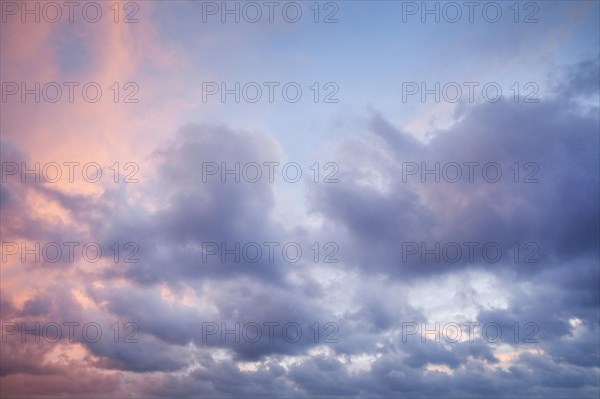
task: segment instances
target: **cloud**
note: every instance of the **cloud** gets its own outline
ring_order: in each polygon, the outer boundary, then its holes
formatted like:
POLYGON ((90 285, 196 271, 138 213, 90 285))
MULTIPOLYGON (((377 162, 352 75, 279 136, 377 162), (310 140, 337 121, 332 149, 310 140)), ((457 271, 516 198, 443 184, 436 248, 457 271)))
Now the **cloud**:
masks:
MULTIPOLYGON (((480 104, 462 109, 454 126, 433 133, 429 142, 418 141, 377 113, 370 116, 363 136, 339 144, 340 185, 311 185, 307 192, 308 207, 340 245, 339 263, 325 264, 305 259, 295 265, 280 259, 271 262, 223 261, 217 256, 203 263, 203 242, 298 241, 307 246, 315 239, 303 224, 284 224, 273 215, 278 202, 275 183, 222 182, 218 177, 203 181, 203 162, 281 162, 286 158, 278 142, 265 133, 235 130, 225 125, 187 125, 149 156, 156 174, 133 187, 101 187, 100 195, 67 193, 54 186, 13 181, 1 186, 3 238, 30 240, 65 240, 75 231, 107 248, 113 243, 136 242, 138 263, 117 263, 107 259, 93 265, 82 262, 28 270, 26 282, 19 264, 3 265, 2 323, 99 322, 105 333, 98 343, 83 339, 20 343, 17 339, 2 344, 2 383, 10 393, 31 393, 22 381, 51 393, 76 395, 99 390, 98 385, 116 395, 127 389, 145 396, 358 396, 465 397, 530 395, 547 397, 592 396, 598 391, 598 202, 598 117, 581 111, 566 90, 538 104, 480 104), (507 175, 500 182, 422 182, 418 175, 403 181, 403 162, 497 162, 507 175), (508 255, 498 262, 461 260, 453 264, 418 255, 404 262, 402 242, 469 242, 499 242, 508 255), (454 343, 403 339, 402 323, 466 322, 497 323, 506 334, 496 343, 482 338, 454 343), (274 338, 252 342, 235 334, 206 336, 205 323, 229 328, 264 322, 298 323, 304 334, 294 343, 277 329, 274 338), (538 244, 538 263, 514 262, 513 242, 538 244), (33 212, 40 197, 67 211, 67 220, 42 218, 33 212), (135 323, 137 344, 121 342, 127 322, 135 323), (524 343, 528 322, 535 323, 537 343, 524 343), (523 174, 534 170, 538 183, 522 183, 523 174), (510 166, 519 161, 519 182, 515 182, 510 166), (115 343, 112 326, 118 321, 121 339, 115 343), (514 323, 518 322, 519 343, 513 341, 514 323), (81 383, 69 388, 69 378, 82 378, 81 383), (535 162, 539 169, 522 168, 528 162, 535 162), (332 330, 336 341, 324 341, 332 330), (315 323, 320 334, 315 341, 315 323)), ((3 140, 2 159, 20 161, 29 155, 15 143, 3 140)), ((594 63, 574 69, 570 88, 593 78, 586 70, 594 63)))
MULTIPOLYGON (((344 184, 332 187, 314 186, 311 195, 311 211, 337 226, 340 236, 345 237, 343 256, 347 263, 380 271, 403 278, 450 272, 465 266, 488 268, 511 267, 524 274, 560 266, 562 262, 578 258, 596 259, 599 240, 597 221, 600 215, 596 195, 599 189, 597 115, 580 114, 564 91, 553 99, 536 104, 517 104, 510 101, 478 104, 472 107, 450 128, 434 132, 429 142, 420 142, 393 126, 381 115, 373 114, 365 137, 342 143, 339 156, 344 184), (425 243, 429 250, 436 244, 458 243, 463 252, 456 262, 440 266, 432 255, 403 257, 403 242, 425 243), (505 253, 497 263, 486 259, 480 252, 487 242, 498 243, 505 253), (532 259, 540 259, 537 263, 524 265, 525 253, 520 254, 516 263, 509 247, 515 243, 531 253, 539 251, 532 259), (471 262, 465 242, 480 242, 475 260, 471 262), (438 162, 438 184, 434 173, 424 174, 425 169, 434 170, 438 162), (451 165, 459 165, 462 177, 454 183, 457 168, 451 165), (470 173, 467 162, 479 162, 470 173), (484 174, 483 165, 493 166, 484 174), (495 177, 499 167, 503 176, 495 177), (532 242, 535 247, 522 247, 532 242)), ((454 252, 450 252, 446 259, 454 259, 454 252)))

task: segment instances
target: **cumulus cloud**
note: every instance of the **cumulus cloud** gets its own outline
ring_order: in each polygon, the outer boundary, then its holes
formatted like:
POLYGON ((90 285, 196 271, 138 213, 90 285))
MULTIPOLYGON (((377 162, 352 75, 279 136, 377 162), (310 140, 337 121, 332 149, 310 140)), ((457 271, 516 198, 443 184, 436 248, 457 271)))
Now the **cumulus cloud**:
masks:
MULTIPOLYGON (((82 235, 107 247, 114 242, 136 242, 138 263, 101 262, 91 266, 78 261, 66 267, 38 268, 31 274, 35 295, 19 296, 16 288, 2 298, 3 326, 16 322, 11 341, 2 344, 2 379, 10 393, 31 393, 16 381, 34 381, 48 393, 75 394, 94 392, 97 384, 118 395, 127 380, 139 395, 188 397, 201 396, 411 396, 507 397, 524 394, 543 397, 592 396, 598 391, 598 246, 598 115, 579 112, 569 93, 585 82, 594 83, 598 63, 585 63, 574 70, 569 86, 553 98, 525 106, 508 102, 475 105, 461 109, 454 126, 433 132, 428 142, 418 141, 378 113, 368 116, 363 136, 339 144, 340 184, 308 186, 309 213, 319 217, 340 246, 339 263, 321 264, 306 259, 294 264, 281 260, 254 262, 214 256, 203 262, 203 243, 297 241, 307 245, 316 238, 302 226, 287 226, 273 216, 277 187, 264 179, 255 183, 221 182, 220 177, 202 181, 204 163, 282 162, 284 155, 277 141, 264 133, 237 130, 223 125, 187 125, 149 157, 156 167, 156 178, 139 184, 145 200, 132 202, 127 189, 106 188, 100 196, 68 195, 48 184, 2 184, 3 235, 11 239, 66 240, 73 222, 82 235), (433 256, 406 258, 406 243, 471 242, 498 242, 506 255, 495 263, 482 258, 437 262, 433 256), (473 162, 500 164, 504 177, 493 184, 477 174, 475 182, 422 181, 419 174, 407 175, 406 165, 473 162), (19 342, 20 324, 81 321, 100 320, 105 334, 98 342, 63 337, 56 342, 19 342), (475 340, 451 343, 418 333, 406 338, 406 323, 431 326, 451 321, 497 324, 506 334, 495 341, 477 332, 475 340), (44 198, 69 211, 70 223, 36 217, 30 196, 44 198), (536 243, 537 263, 528 263, 509 250, 515 241, 523 252, 527 243, 536 243), (255 343, 241 332, 250 322, 262 326, 262 339, 255 343), (296 322, 303 334, 296 339, 281 333, 280 326, 296 322), (127 323, 135 323, 137 343, 122 342, 127 323), (70 389, 55 388, 73 377, 86 381, 70 389), (264 323, 279 322, 271 340, 264 323), (53 350, 73 351, 53 362, 53 350), (114 340, 113 322, 119 322, 120 340, 114 340), (512 167, 517 161, 520 174, 515 183, 512 167), (531 331, 537 342, 522 342, 531 331), (521 181, 531 172, 537 182, 521 181), (207 325, 220 330, 207 335, 207 325), (515 322, 520 337, 515 343, 515 322)), ((28 156, 13 143, 3 143, 2 160, 23 160, 28 156)), ((28 265, 11 265, 9 279, 28 265)))

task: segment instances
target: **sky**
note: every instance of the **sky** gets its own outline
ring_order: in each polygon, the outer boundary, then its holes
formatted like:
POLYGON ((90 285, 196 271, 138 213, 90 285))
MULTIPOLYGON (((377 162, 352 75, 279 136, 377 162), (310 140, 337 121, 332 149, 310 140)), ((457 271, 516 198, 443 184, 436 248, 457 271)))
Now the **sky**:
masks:
POLYGON ((597 398, 600 393, 600 7, 599 1, 151 1, 1 1, 0 6, 0 223, 0 396, 8 398, 481 398, 597 398))

